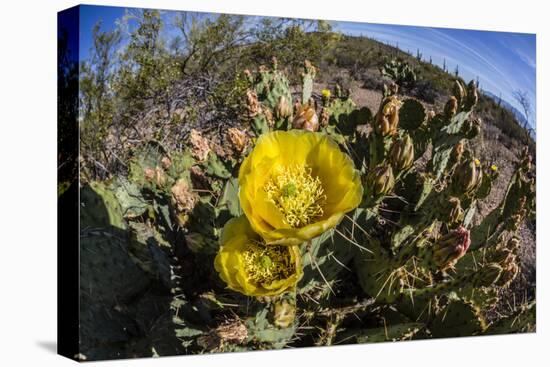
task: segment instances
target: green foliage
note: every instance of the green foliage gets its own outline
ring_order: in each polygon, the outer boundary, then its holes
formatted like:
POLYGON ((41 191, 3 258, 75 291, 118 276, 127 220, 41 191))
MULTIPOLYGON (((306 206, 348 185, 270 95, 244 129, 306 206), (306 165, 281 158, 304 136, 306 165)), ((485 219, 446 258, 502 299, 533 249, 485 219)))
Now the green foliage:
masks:
POLYGON ((416 73, 412 69, 406 62, 396 59, 392 59, 383 64, 380 70, 381 74, 390 78, 399 86, 405 88, 409 88, 413 87, 416 81, 416 73))
POLYGON ((182 36, 168 47, 162 35, 163 19, 157 11, 129 12, 123 21, 135 22, 114 72, 113 56, 119 42, 120 32, 94 32, 96 56, 82 68, 82 122, 84 171, 88 173, 80 192, 82 296, 83 300, 82 343, 84 354, 96 358, 161 355, 291 347, 529 331, 534 328, 534 304, 523 305, 490 322, 487 317, 518 272, 517 245, 508 244, 522 222, 535 214, 534 173, 527 155, 515 169, 506 193, 495 209, 482 216, 477 204, 491 195, 496 176, 483 157, 473 157, 474 138, 482 133, 484 126, 476 114, 489 103, 468 87, 417 59, 401 58, 394 47, 334 34, 327 23, 266 18, 254 29, 246 28, 242 16, 221 16, 211 20, 182 14, 175 23, 182 36), (212 265, 224 223, 241 214, 237 175, 246 150, 228 153, 223 142, 213 142, 225 133, 226 122, 240 123, 258 137, 269 131, 309 127, 331 136, 353 160, 362 176, 365 196, 359 208, 345 215, 335 228, 301 246, 304 274, 296 289, 279 297, 250 299, 225 288, 212 265), (355 69, 377 66, 398 84, 412 91, 421 79, 433 79, 440 91, 453 91, 457 104, 431 116, 420 100, 393 94, 398 107, 393 116, 381 105, 376 114, 357 104, 337 85, 333 94, 318 97, 313 79, 321 74, 315 65, 351 63, 355 69), (182 142, 192 124, 210 132, 207 155, 201 159, 182 142), (382 136, 374 123, 391 121, 396 125, 382 136), (395 150, 398 142, 407 148, 407 158, 395 150), (112 154, 111 147, 121 145, 125 154, 112 154), (350 56, 337 50, 344 45, 350 48, 350 56), (383 62, 388 53, 396 60, 383 62))

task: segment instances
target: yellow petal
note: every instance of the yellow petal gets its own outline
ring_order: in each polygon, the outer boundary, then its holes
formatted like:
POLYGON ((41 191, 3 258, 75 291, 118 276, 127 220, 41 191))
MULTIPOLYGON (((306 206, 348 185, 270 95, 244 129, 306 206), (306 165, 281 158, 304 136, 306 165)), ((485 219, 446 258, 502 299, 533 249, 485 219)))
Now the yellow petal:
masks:
POLYGON ((278 131, 262 135, 258 140, 256 146, 240 167, 239 176, 241 206, 253 229, 263 237, 267 243, 295 245, 313 238, 338 224, 345 213, 355 209, 361 202, 363 191, 359 173, 348 155, 342 152, 336 143, 325 134, 298 130, 278 131), (322 206, 322 215, 318 219, 302 228, 291 228, 278 208, 266 198, 265 185, 268 179, 278 171, 294 165, 305 165, 310 168, 312 176, 319 178, 326 199, 322 206))

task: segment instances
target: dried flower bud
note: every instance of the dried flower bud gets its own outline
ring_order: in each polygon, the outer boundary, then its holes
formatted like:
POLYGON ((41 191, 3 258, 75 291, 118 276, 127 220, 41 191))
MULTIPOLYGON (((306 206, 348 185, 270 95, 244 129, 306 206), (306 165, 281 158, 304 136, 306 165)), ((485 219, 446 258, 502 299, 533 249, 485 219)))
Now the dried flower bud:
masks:
POLYGON ((455 116, 458 110, 458 101, 456 97, 455 96, 451 96, 444 108, 444 115, 449 119, 450 119, 455 116))
POLYGON ((247 113, 249 118, 252 118, 259 114, 262 110, 256 92, 250 89, 248 89, 246 93, 246 105, 247 113))
POLYGON ((463 220, 464 216, 464 211, 461 206, 460 200, 459 199, 455 197, 451 197, 448 201, 448 208, 449 210, 447 220, 449 224, 457 224, 461 222, 463 220))
POLYGON ((187 213, 192 211, 196 204, 199 198, 197 194, 193 191, 191 189, 189 185, 185 179, 179 179, 174 185, 171 189, 172 197, 178 212, 183 212, 187 213))
POLYGON ((342 96, 342 89, 340 85, 338 84, 336 84, 334 89, 335 91, 335 95, 337 98, 341 98, 342 96))
POLYGON ((467 137, 471 139, 477 136, 481 133, 481 127, 482 123, 480 119, 478 118, 476 118, 472 120, 472 123, 470 131, 467 137))
POLYGON ((399 121, 399 109, 401 105, 400 101, 394 96, 391 96, 384 99, 376 116, 375 117, 375 132, 383 136, 392 135, 396 133, 399 121))
POLYGON ((394 178, 392 167, 389 165, 383 165, 375 167, 368 175, 367 178, 367 190, 365 191, 372 193, 373 197, 380 197, 386 195, 392 191, 395 183, 394 178))
POLYGON ((284 96, 280 96, 278 103, 275 108, 274 110, 274 114, 276 119, 283 119, 288 117, 291 116, 292 112, 292 108, 290 104, 290 101, 284 96))
POLYGON ((399 85, 397 83, 393 82, 392 82, 389 87, 389 92, 390 90, 391 95, 396 95, 398 93, 399 89, 399 85))
POLYGON ((431 110, 429 112, 428 110, 427 117, 427 121, 428 121, 432 120, 435 116, 436 115, 435 111, 431 110))
POLYGON ((324 127, 328 126, 330 118, 330 112, 328 108, 324 107, 321 109, 320 124, 323 128, 324 127))
POLYGON ((467 94, 465 103, 465 107, 468 111, 469 110, 476 106, 478 102, 479 96, 478 98, 478 93, 476 85, 476 84, 473 80, 468 84, 467 89, 467 94))
POLYGON ((254 80, 253 76, 250 70, 249 69, 245 69, 243 72, 245 79, 250 83, 252 83, 254 80))
POLYGON ((453 148, 452 154, 452 158, 454 162, 458 162, 461 160, 465 150, 464 143, 461 139, 453 148))
POLYGON ((245 150, 249 143, 249 138, 245 131, 234 127, 228 129, 227 134, 228 139, 231 144, 233 148, 237 153, 241 153, 245 150))
POLYGON ((528 172, 531 171, 532 165, 532 156, 528 154, 526 154, 523 158, 521 162, 521 168, 524 172, 528 172))
POLYGON ((466 229, 460 225, 458 228, 439 238, 434 245, 433 254, 433 259, 435 263, 440 269, 444 270, 453 266, 467 251, 471 243, 469 230, 466 229))
POLYGON ((196 129, 192 129, 190 133, 190 141, 192 148, 191 152, 196 159, 200 161, 204 161, 207 157, 211 149, 208 140, 201 135, 196 129))
POLYGON ((457 167, 454 173, 452 178, 455 189, 458 193, 468 194, 474 191, 481 185, 482 181, 483 174, 480 162, 478 159, 471 159, 466 160, 457 167))
POLYGON ((278 67, 278 61, 276 57, 274 56, 272 56, 272 60, 271 58, 273 70, 276 70, 278 67))
POLYGON ((171 158, 165 157, 164 156, 161 160, 161 162, 162 168, 166 170, 169 169, 172 163, 170 159, 171 158))
POLYGON ((463 85, 459 80, 455 80, 453 87, 453 94, 456 98, 458 103, 458 105, 462 105, 465 101, 466 93, 465 89, 463 85))
POLYGON ((296 314, 296 310, 295 306, 286 300, 278 301, 274 306, 273 321, 274 325, 280 328, 286 328, 292 325, 294 322, 296 314))
POLYGON ((407 169, 413 164, 414 158, 414 148, 411 137, 407 134, 402 138, 397 140, 393 143, 389 153, 389 159, 391 164, 394 169, 398 171, 407 169))
POLYGON ((144 169, 144 175, 146 180, 152 182, 156 185, 159 186, 163 186, 166 182, 166 177, 165 173, 163 169, 157 166, 158 167, 152 168, 148 167, 144 169))
POLYGON ((317 70, 317 69, 309 60, 305 60, 304 63, 304 72, 310 74, 314 76, 316 74, 317 70))
POLYGON ((273 116, 273 115, 270 109, 266 108, 267 109, 262 109, 262 111, 261 111, 263 115, 264 116, 268 126, 270 129, 274 127, 275 123, 273 116))
POLYGON ((154 179, 155 175, 155 169, 154 169, 150 167, 146 167, 144 170, 144 176, 147 181, 151 181, 154 179))
POLYGON ((295 117, 292 123, 292 127, 295 129, 301 129, 310 131, 314 132, 319 129, 319 120, 314 108, 308 104, 302 105, 297 109, 295 117))

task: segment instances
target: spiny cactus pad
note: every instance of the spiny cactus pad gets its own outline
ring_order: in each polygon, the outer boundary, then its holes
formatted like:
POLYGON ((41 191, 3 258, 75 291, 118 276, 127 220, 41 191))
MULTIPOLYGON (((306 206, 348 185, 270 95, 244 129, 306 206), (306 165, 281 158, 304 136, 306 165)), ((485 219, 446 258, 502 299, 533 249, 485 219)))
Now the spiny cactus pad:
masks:
MULTIPOLYGON (((197 132, 192 137, 199 148, 169 149, 153 140, 134 150, 126 175, 106 181, 92 181, 81 188, 81 289, 86 311, 82 318, 83 352, 96 356, 98 343, 126 343, 127 356, 163 355, 403 340, 527 331, 534 329, 534 305, 520 305, 499 319, 493 312, 504 290, 518 274, 516 231, 520 223, 534 214, 534 175, 527 153, 514 170, 505 195, 494 208, 483 215, 477 205, 490 195, 497 175, 489 162, 473 155, 474 133, 483 126, 476 118, 476 86, 458 84, 445 109, 430 115, 419 100, 398 95, 390 86, 376 113, 356 104, 337 84, 333 93, 325 89, 320 95, 314 91, 315 66, 306 61, 299 88, 293 89, 284 71, 278 63, 249 74, 241 121, 243 130, 233 131, 241 140, 256 135, 252 142, 228 153, 197 132), (249 257, 246 249, 277 245, 295 256, 269 256, 277 251, 265 251, 249 257), (271 269, 287 269, 297 263, 292 284, 283 283, 271 269), (296 144, 282 148, 259 143, 267 139, 295 139, 296 144), (235 218, 248 224, 245 230, 228 229, 226 223, 235 218), (252 286, 244 293, 232 283, 252 286), (102 321, 103 329, 92 327, 94 318, 102 321), (231 260, 222 246, 232 246, 231 260), (288 133, 293 127, 309 131, 288 133), (252 271, 270 275, 261 278, 252 271), (270 233, 263 240, 258 233, 270 233), (341 190, 353 186, 349 194, 341 190)), ((390 61, 382 72, 407 87, 417 78, 408 65, 390 61)))

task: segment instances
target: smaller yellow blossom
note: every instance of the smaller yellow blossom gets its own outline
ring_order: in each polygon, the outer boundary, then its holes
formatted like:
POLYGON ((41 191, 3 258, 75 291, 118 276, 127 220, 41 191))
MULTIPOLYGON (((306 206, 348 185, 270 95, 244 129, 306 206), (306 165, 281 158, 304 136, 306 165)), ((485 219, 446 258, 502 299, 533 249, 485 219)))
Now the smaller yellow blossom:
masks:
POLYGON ((321 92, 322 97, 327 99, 330 98, 331 94, 330 90, 326 89, 323 89, 321 92))
POLYGON ((477 168, 478 167, 479 167, 481 163, 480 160, 476 158, 475 160, 474 158, 474 162, 477 168))
POLYGON ((497 172, 498 170, 498 166, 494 164, 492 165, 491 165, 490 169, 492 170, 490 171, 497 172))
POLYGON ((272 245, 266 245, 262 238, 252 230, 252 229, 245 215, 227 221, 220 239, 221 247, 215 259, 215 269, 230 289, 248 296, 273 296, 278 295, 294 288, 303 275, 300 254, 298 246, 272 245))

